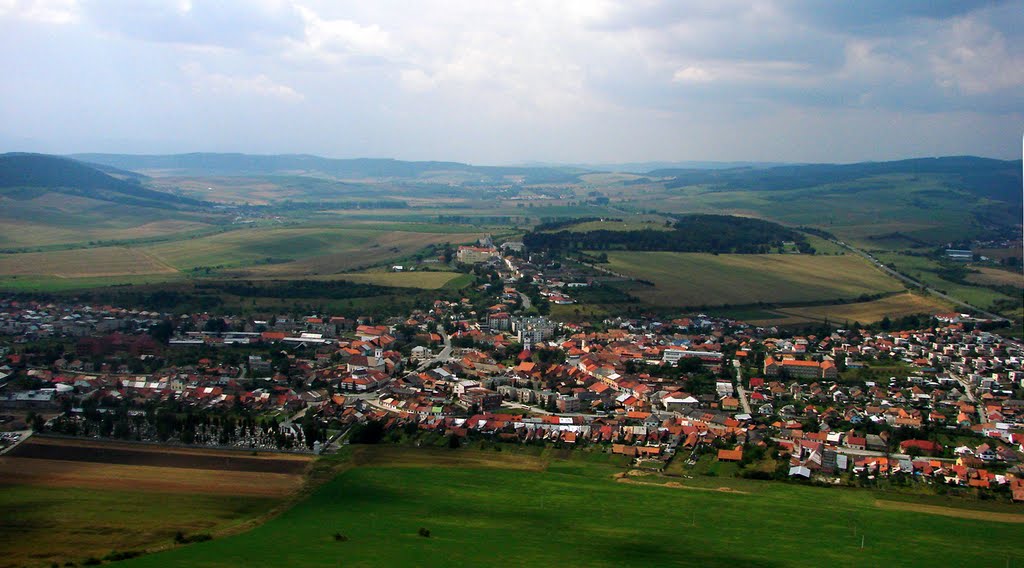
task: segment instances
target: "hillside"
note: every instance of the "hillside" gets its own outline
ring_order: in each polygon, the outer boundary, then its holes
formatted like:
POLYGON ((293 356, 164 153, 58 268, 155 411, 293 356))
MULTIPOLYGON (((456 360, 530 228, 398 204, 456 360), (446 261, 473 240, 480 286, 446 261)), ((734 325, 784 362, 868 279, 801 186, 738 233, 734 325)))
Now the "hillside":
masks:
POLYGON ((711 185, 723 190, 745 190, 770 191, 799 189, 829 184, 846 183, 864 178, 897 174, 922 175, 936 174, 946 176, 950 187, 968 192, 976 196, 1014 203, 1022 203, 1021 182, 1021 161, 1006 161, 966 156, 925 158, 885 162, 870 162, 850 164, 827 164, 789 165, 766 168, 739 168, 719 170, 693 169, 661 169, 648 172, 648 177, 669 178, 665 183, 669 188, 703 184, 711 185))
MULTIPOLYGON (((52 191, 93 199, 143 207, 170 208, 193 207, 203 205, 199 201, 145 188, 134 181, 114 177, 78 161, 62 157, 39 154, 10 153, 0 155, 0 190, 21 190, 28 189, 52 191)), ((23 193, 13 192, 15 196, 24 197, 23 193)), ((42 192, 28 192, 34 196, 42 192)))
POLYGON ((191 153, 187 154, 165 155, 77 154, 72 158, 128 170, 142 171, 161 176, 213 176, 292 175, 297 174, 327 176, 343 179, 417 179, 439 174, 459 174, 470 177, 475 181, 509 181, 514 178, 530 183, 566 183, 578 181, 578 175, 584 171, 575 168, 475 166, 456 162, 428 161, 404 161, 392 159, 335 159, 309 155, 252 155, 233 153, 191 153))

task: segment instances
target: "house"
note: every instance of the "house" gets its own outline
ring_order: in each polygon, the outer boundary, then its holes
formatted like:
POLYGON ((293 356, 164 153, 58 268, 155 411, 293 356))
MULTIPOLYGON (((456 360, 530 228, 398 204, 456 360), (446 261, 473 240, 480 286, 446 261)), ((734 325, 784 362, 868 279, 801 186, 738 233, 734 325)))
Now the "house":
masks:
POLYGON ((742 460, 743 454, 742 446, 738 446, 732 450, 723 449, 718 451, 717 457, 719 461, 730 462, 738 462, 742 460))
POLYGON ((901 453, 908 454, 913 452, 923 455, 931 455, 942 454, 943 446, 935 442, 924 440, 904 440, 899 445, 901 453))
POLYGON ((460 262, 466 264, 473 264, 486 262, 499 254, 497 249, 493 247, 461 246, 457 249, 456 259, 460 262))
POLYGON ((763 369, 765 376, 773 377, 780 376, 809 379, 822 379, 833 380, 838 377, 838 372, 834 363, 827 359, 821 362, 792 359, 785 359, 776 362, 772 357, 766 357, 763 369))

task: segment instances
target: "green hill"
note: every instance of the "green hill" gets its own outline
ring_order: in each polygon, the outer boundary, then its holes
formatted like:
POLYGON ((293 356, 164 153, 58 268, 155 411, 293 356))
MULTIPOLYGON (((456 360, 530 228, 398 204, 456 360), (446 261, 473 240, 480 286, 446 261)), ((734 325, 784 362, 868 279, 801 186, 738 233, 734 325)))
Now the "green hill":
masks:
MULTIPOLYGON (((204 204, 200 201, 146 188, 131 179, 119 179, 73 159, 49 155, 22 153, 0 154, 0 190, 7 194, 26 195, 25 190, 35 190, 52 191, 94 199, 129 205, 160 208, 177 208, 196 207, 204 204)), ((37 195, 40 191, 29 191, 28 194, 37 195)))
POLYGON ((672 178, 665 182, 668 188, 696 185, 709 185, 724 190, 751 190, 768 191, 800 189, 830 184, 847 183, 865 178, 898 174, 921 175, 938 174, 946 176, 950 188, 966 191, 976 196, 1014 203, 1022 203, 1021 184, 1021 161, 1007 161, 967 156, 913 159, 885 162, 870 162, 850 164, 826 164, 790 165, 767 168, 738 168, 722 170, 672 169, 653 170, 646 174, 651 177, 672 178))

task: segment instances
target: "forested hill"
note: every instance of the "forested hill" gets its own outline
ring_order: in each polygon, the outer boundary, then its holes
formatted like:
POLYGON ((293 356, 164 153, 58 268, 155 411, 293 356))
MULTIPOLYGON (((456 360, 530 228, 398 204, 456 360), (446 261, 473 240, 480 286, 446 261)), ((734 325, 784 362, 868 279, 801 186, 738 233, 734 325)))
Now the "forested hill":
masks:
POLYGON ((695 252, 752 254, 770 252, 781 247, 784 242, 793 242, 803 252, 814 252, 805 237, 800 233, 773 222, 750 218, 722 215, 688 215, 676 218, 670 230, 648 229, 619 231, 609 230, 574 231, 570 229, 556 232, 534 231, 524 236, 523 242, 528 248, 548 250, 621 250, 695 252))
POLYGON ((233 153, 191 153, 168 155, 76 154, 73 158, 128 170, 138 170, 166 175, 200 176, 211 175, 224 176, 318 174, 344 179, 386 178, 413 179, 444 172, 459 173, 493 181, 520 178, 527 183, 567 183, 580 181, 578 175, 585 171, 578 168, 564 167, 496 166, 476 166, 455 162, 429 161, 406 161, 391 159, 360 158, 356 159, 336 159, 310 155, 256 155, 233 153))
POLYGON ((135 181, 115 178, 95 168, 72 159, 50 155, 23 153, 0 154, 0 188, 26 188, 53 191, 120 203, 150 207, 173 208, 202 205, 202 202, 143 187, 135 181))
POLYGON ((1007 161, 967 156, 913 159, 884 162, 870 162, 850 164, 825 164, 791 165, 763 168, 739 168, 719 170, 675 169, 663 169, 650 171, 645 175, 656 178, 666 178, 666 188, 696 185, 707 185, 724 190, 763 190, 767 191, 797 189, 851 181, 874 176, 895 175, 940 175, 950 187, 981 197, 1017 204, 1022 202, 1021 160, 1007 161))

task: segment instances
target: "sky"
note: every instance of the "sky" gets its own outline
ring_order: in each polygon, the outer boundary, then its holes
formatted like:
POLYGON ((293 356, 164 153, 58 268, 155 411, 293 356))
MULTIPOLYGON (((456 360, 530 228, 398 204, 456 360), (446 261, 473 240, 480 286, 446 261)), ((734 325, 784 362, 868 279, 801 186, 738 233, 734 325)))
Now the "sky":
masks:
POLYGON ((418 1, 221 0, 0 0, 0 151, 155 153, 199 152, 306 153, 339 158, 368 157, 506 164, 534 161, 572 163, 703 160, 716 161, 847 162, 947 155, 1020 158, 1024 125, 1024 1, 982 2, 935 0, 781 1, 681 0, 418 1))

